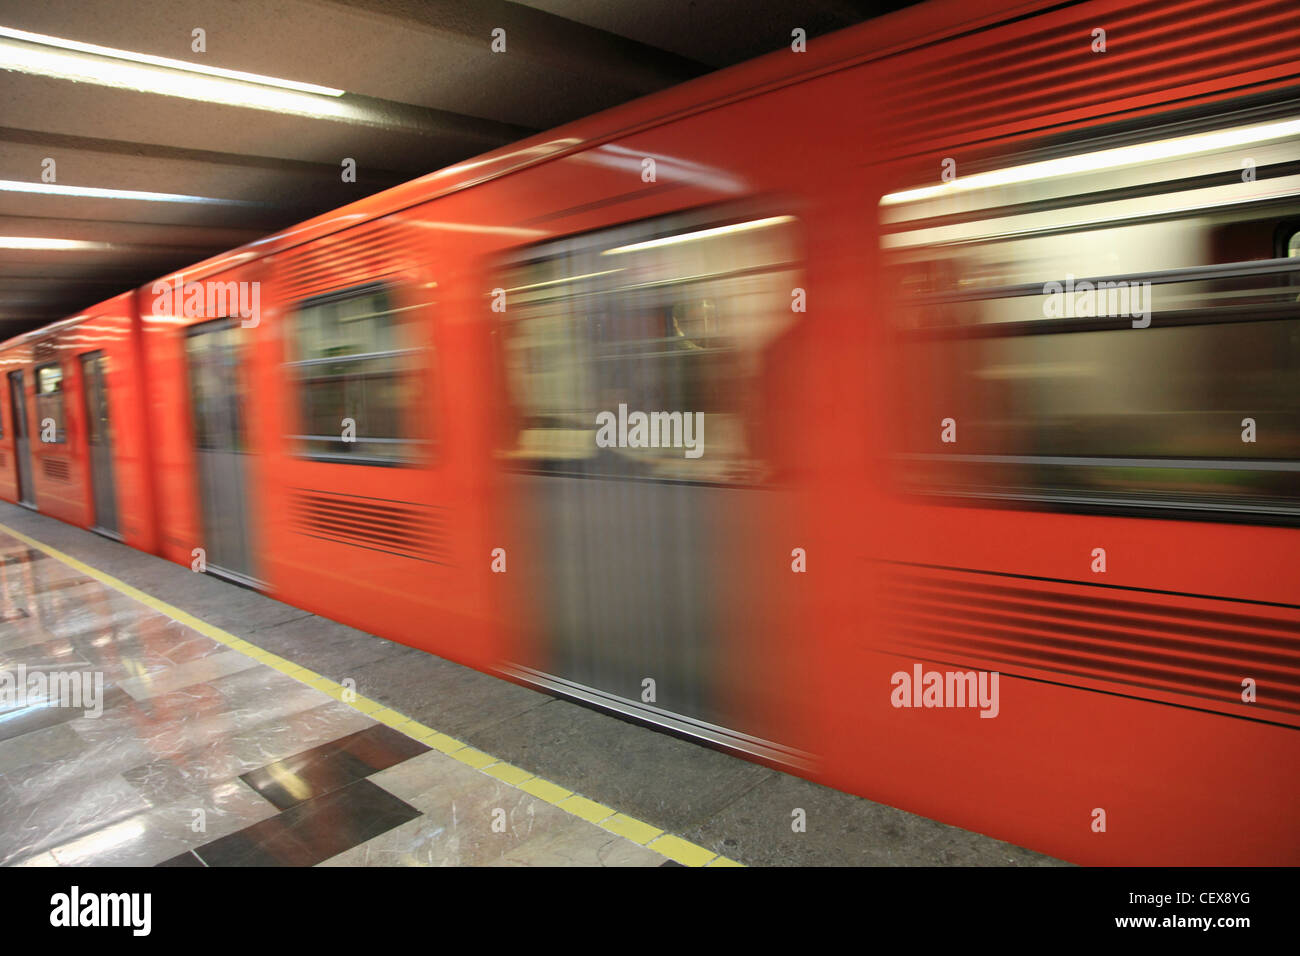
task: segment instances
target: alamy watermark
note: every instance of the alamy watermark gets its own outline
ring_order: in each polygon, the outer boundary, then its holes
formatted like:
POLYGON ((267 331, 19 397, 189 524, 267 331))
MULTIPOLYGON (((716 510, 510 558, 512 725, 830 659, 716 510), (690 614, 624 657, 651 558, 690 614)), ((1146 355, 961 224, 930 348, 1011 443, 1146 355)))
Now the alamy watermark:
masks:
POLYGON ((92 927, 112 927, 129 928, 134 936, 148 936, 151 931, 151 893, 147 892, 83 892, 74 884, 67 893, 56 893, 50 897, 51 910, 49 921, 51 926, 63 928, 92 927))
POLYGON ((1043 313, 1046 318, 1111 317, 1131 317, 1133 328, 1148 328, 1151 322, 1151 282, 1075 280, 1073 275, 1067 274, 1065 283, 1050 281, 1043 285, 1043 313))
POLYGON ((641 411, 628 412, 626 404, 619 403, 617 414, 611 411, 601 411, 596 416, 596 446, 602 448, 622 447, 635 448, 682 448, 687 459, 698 459, 704 454, 704 416, 702 412, 689 413, 657 411, 648 413, 641 411))
POLYGON ((158 316, 167 315, 188 318, 240 318, 242 328, 254 328, 260 324, 260 282, 210 280, 202 282, 184 282, 178 275, 171 284, 160 279, 150 287, 153 295, 152 314, 158 316))
POLYGON ((0 670, 0 711, 41 707, 58 707, 82 709, 84 717, 97 718, 103 714, 103 672, 56 671, 48 673, 37 670, 30 671, 20 663, 15 671, 0 670))
POLYGON ((975 671, 924 671, 921 664, 917 663, 910 674, 905 671, 895 672, 891 677, 891 703, 894 708, 926 708, 979 707, 981 718, 995 718, 1000 711, 999 694, 999 672, 975 671))

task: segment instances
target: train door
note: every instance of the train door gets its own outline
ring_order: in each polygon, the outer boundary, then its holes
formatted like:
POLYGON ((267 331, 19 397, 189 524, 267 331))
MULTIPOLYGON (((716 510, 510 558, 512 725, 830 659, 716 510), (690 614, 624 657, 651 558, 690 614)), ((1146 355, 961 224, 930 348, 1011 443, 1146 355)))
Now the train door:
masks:
POLYGON ((15 452, 17 463, 16 474, 18 485, 18 499, 21 504, 34 508, 33 488, 24 384, 22 370, 9 372, 9 382, 11 397, 12 423, 15 445, 15 452))
POLYGON ((92 496, 94 507, 92 528, 112 537, 119 537, 114 469, 113 438, 109 416, 106 375, 106 359, 102 350, 81 355, 85 394, 88 448, 91 470, 92 496))
POLYGON ((762 523, 760 488, 768 469, 755 425, 760 413, 759 377, 766 352, 793 322, 788 304, 797 268, 792 216, 765 217, 736 222, 689 215, 610 229, 530 248, 508 267, 502 284, 511 302, 504 329, 507 371, 521 424, 514 447, 505 450, 533 538, 541 549, 539 645, 517 669, 522 676, 562 692, 739 746, 727 730, 751 735, 757 728, 730 705, 724 639, 738 632, 736 620, 759 602, 737 597, 743 583, 758 580, 748 572, 762 523))
POLYGON ((247 440, 241 417, 243 405, 239 361, 241 349, 241 330, 238 322, 222 319, 194 326, 187 334, 186 347, 205 559, 208 570, 242 583, 257 584, 248 527, 247 440))

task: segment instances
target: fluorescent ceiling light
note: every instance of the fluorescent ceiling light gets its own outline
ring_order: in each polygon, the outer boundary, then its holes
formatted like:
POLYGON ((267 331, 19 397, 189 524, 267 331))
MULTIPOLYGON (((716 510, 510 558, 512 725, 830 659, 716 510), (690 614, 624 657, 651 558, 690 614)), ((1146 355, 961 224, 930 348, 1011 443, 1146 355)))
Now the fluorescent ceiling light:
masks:
POLYGON ((611 255, 682 243, 758 229, 793 221, 794 217, 785 215, 707 229, 640 242, 603 251, 601 255, 611 255))
POLYGON ((1300 120, 1290 120, 1255 126, 1219 131, 1173 139, 1121 147, 1000 169, 958 178, 948 183, 894 192, 882 197, 880 205, 888 205, 923 200, 957 192, 964 192, 1159 161, 1207 152, 1239 148, 1246 145, 1300 134, 1300 120))
POLYGON ((0 36, 32 43, 93 55, 245 82, 301 92, 334 97, 343 96, 344 90, 329 87, 209 66, 201 64, 127 51, 8 28, 0 25, 0 36))
POLYGON ((50 250, 101 249, 111 249, 111 243, 39 237, 10 237, 0 236, 0 248, 7 249, 50 250))
POLYGON ((224 199, 177 194, 93 187, 82 187, 18 181, 0 180, 0 191, 7 191, 94 198, 124 199, 141 201, 204 204, 219 204, 249 206, 260 206, 265 204, 253 201, 224 199))
POLYGON ((33 40, 14 36, 23 32, 0 27, 0 69, 206 102, 319 118, 365 121, 368 115, 362 108, 341 98, 344 91, 323 87, 303 90, 311 85, 198 66, 192 64, 110 50, 101 53, 89 44, 75 44, 89 49, 69 48, 70 42, 43 37, 33 40))

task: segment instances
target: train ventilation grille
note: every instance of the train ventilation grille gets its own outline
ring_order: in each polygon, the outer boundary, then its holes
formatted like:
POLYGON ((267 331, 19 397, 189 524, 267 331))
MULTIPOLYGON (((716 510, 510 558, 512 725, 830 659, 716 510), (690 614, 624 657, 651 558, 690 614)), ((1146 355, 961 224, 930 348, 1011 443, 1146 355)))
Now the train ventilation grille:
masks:
POLYGON ((1008 44, 990 45, 990 33, 982 32, 931 47, 909 59, 908 81, 882 87, 880 127, 888 130, 893 149, 939 142, 946 148, 980 138, 995 127, 1000 135, 1056 125, 1064 118, 1081 119, 1106 113, 1117 99, 1140 96, 1170 98, 1226 76, 1250 75, 1258 81, 1288 76, 1295 72, 1295 52, 1300 44, 1300 5, 1293 0, 1244 0, 1230 5, 1199 0, 1148 0, 1101 12, 1091 4, 1057 10, 1038 18, 1039 29, 1008 44), (1095 28, 1105 27, 1108 43, 1105 53, 1093 52, 1095 28))
POLYGON ((416 238, 409 227, 397 222, 382 222, 378 227, 347 232, 312 243, 302 249, 289 252, 281 265, 283 285, 287 298, 296 300, 358 285, 413 266, 417 260, 416 238))
POLYGON ((1300 610, 1106 588, 1037 581, 959 571, 904 569, 894 566, 881 573, 877 597, 885 623, 882 649, 921 660, 1001 672, 1300 726, 1300 610), (1255 681, 1256 703, 1241 700, 1244 679, 1255 681))
POLYGON ((70 478, 70 466, 68 461, 64 459, 50 458, 42 458, 42 465, 43 474, 48 478, 60 481, 68 481, 70 478))
POLYGON ((290 499, 291 525, 297 533, 311 537, 444 565, 450 564, 446 525, 446 509, 405 502, 337 495, 300 489, 293 492, 290 499))

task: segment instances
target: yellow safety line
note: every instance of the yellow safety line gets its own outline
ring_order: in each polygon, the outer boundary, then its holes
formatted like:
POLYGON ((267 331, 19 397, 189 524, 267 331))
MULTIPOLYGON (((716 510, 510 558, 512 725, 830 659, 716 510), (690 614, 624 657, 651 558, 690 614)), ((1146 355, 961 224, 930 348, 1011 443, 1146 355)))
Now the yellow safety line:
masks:
POLYGON ((385 725, 501 781, 510 786, 553 805, 566 812, 687 866, 743 866, 738 862, 589 799, 437 731, 306 668, 244 640, 0 522, 0 531, 166 616, 222 644, 317 690, 385 725))

